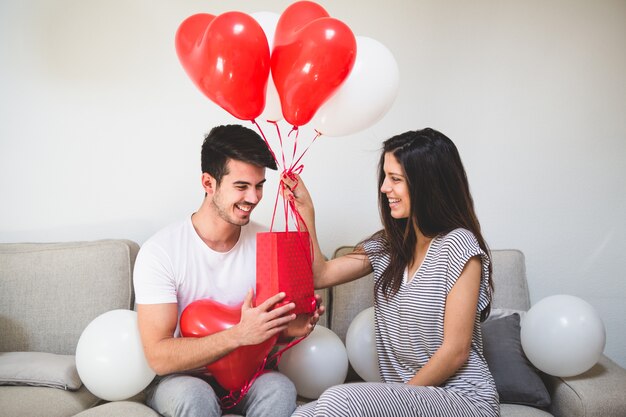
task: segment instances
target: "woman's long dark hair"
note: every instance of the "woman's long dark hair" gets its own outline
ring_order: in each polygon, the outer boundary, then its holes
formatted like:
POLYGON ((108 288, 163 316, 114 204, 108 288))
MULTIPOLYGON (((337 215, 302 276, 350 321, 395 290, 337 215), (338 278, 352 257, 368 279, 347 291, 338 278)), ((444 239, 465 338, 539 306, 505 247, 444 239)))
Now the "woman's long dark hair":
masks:
MULTIPOLYGON (((386 297, 393 296, 400 288, 405 268, 413 263, 417 241, 415 226, 426 236, 431 238, 448 233, 458 228, 465 228, 473 233, 483 251, 489 255, 489 249, 481 233, 480 225, 475 212, 467 178, 458 150, 452 141, 441 133, 430 128, 421 130, 409 131, 395 136, 385 141, 379 164, 378 186, 380 191, 385 178, 384 165, 385 154, 392 153, 402 167, 407 182, 410 198, 410 215, 405 219, 392 218, 388 200, 383 193, 379 191, 379 209, 384 229, 375 235, 381 239, 390 256, 390 264, 377 282, 376 291, 381 288, 386 297)), ((493 288, 492 277, 492 268, 489 264, 489 287, 493 288)), ((481 319, 488 314, 489 307, 481 313, 481 319)))

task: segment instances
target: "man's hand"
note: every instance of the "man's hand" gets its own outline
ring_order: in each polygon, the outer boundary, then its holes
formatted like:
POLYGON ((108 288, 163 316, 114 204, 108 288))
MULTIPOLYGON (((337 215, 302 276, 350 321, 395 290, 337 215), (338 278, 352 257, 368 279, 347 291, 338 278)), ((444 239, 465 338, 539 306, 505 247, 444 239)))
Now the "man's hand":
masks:
POLYGON ((322 304, 321 296, 315 294, 316 303, 317 307, 315 311, 312 315, 306 314, 300 314, 292 321, 288 325, 286 329, 281 336, 283 338, 290 338, 308 336, 312 331, 316 324, 319 320, 320 316, 324 314, 325 308, 322 304))
POLYGON ((255 345, 263 342, 275 335, 287 329, 289 323, 296 319, 296 315, 288 313, 295 308, 295 304, 291 303, 272 309, 274 305, 284 299, 286 293, 281 293, 269 298, 257 307, 253 307, 252 303, 253 295, 252 289, 250 289, 244 300, 241 311, 241 319, 239 323, 231 328, 240 346, 251 345, 255 345))

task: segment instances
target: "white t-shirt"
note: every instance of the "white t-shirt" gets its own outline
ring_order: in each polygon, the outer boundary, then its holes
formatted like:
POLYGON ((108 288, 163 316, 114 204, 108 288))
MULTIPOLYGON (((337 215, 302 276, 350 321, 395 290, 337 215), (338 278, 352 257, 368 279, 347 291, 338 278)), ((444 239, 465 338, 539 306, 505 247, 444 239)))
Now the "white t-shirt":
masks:
MULTIPOLYGON (((178 303, 178 317, 191 302, 208 298, 227 305, 236 305, 242 302, 251 287, 255 291, 256 281, 256 233, 266 231, 265 227, 252 222, 242 227, 239 240, 229 252, 217 252, 208 247, 198 235, 193 226, 191 216, 184 221, 171 225, 160 231, 143 244, 137 257, 134 269, 134 283, 136 304, 145 304, 178 303)), ((179 337, 180 333, 178 326, 174 335, 179 337)))

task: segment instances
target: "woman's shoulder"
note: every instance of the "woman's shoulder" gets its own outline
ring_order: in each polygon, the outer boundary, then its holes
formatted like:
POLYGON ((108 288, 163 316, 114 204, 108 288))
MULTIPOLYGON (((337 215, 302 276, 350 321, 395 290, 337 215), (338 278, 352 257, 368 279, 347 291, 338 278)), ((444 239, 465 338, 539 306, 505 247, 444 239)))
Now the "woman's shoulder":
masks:
POLYGON ((440 247, 448 249, 461 249, 471 247, 479 247, 479 244, 474 233, 467 229, 463 228, 457 228, 445 234, 438 236, 438 238, 440 241, 440 247))
POLYGON ((379 231, 374 234, 360 243, 358 247, 362 248, 366 253, 376 253, 385 252, 388 245, 387 241, 384 235, 384 231, 379 231))

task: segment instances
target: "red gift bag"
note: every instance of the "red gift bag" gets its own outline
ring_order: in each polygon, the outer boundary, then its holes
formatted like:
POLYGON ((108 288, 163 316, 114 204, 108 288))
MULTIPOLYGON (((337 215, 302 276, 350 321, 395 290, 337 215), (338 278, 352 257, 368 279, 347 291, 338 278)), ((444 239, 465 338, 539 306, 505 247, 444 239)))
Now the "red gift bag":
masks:
POLYGON ((275 232, 257 233, 257 252, 256 301, 257 306, 270 297, 280 292, 285 292, 286 296, 281 305, 291 302, 296 304, 293 314, 314 313, 316 306, 312 270, 312 253, 309 232, 275 232))

